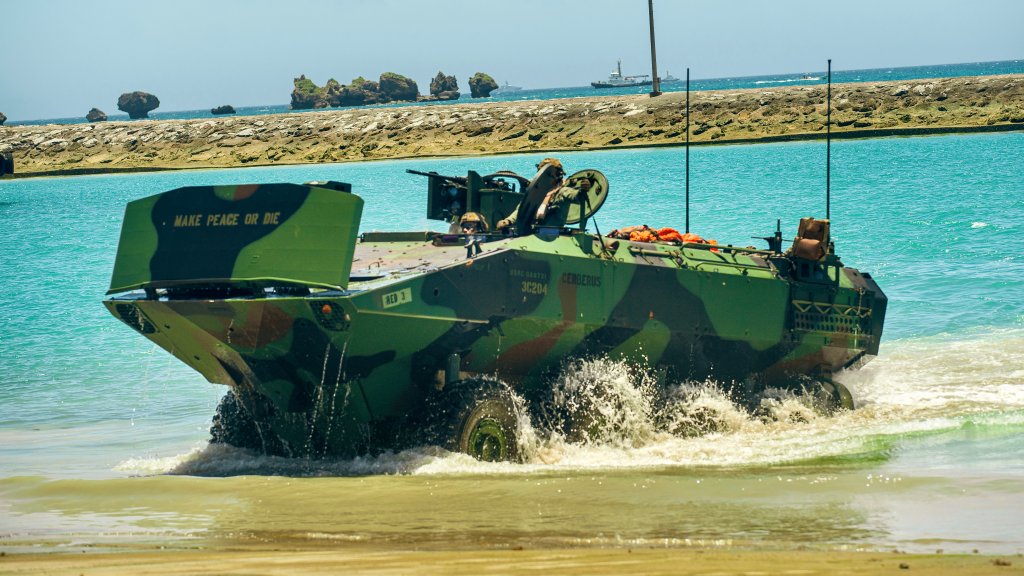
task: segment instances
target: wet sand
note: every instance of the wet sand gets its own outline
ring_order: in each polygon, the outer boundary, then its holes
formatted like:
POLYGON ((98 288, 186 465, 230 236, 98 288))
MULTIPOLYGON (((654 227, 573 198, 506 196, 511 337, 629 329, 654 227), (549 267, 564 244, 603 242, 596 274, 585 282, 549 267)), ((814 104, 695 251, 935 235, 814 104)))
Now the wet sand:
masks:
POLYGON ((852 575, 889 573, 987 575, 1024 573, 1024 558, 971 555, 917 555, 877 552, 782 551, 744 551, 713 549, 575 549, 450 551, 369 550, 340 548, 335 550, 250 550, 101 553, 9 554, 0 558, 0 574, 88 574, 92 576, 135 574, 141 575, 236 574, 290 575, 295 574, 489 574, 749 574, 852 575))
MULTIPOLYGON (((0 127, 0 152, 13 152, 18 176, 33 176, 341 162, 418 157, 463 156, 682 145, 685 137, 684 93, 675 92, 652 98, 646 95, 600 96, 539 101, 489 102, 365 109, 336 109, 305 113, 168 121, 107 122, 92 124, 0 127)), ((1024 130, 1024 74, 833 85, 832 133, 837 138, 1024 130)), ((820 139, 825 137, 826 89, 825 85, 696 92, 691 94, 691 143, 698 145, 820 139)))

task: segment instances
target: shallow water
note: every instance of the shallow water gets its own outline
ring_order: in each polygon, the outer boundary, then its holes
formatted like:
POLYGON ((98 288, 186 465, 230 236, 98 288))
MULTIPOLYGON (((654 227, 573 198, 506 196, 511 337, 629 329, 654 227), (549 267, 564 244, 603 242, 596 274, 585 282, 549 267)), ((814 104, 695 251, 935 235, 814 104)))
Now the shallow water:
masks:
MULTIPOLYGON (((223 387, 211 385, 108 315, 100 304, 109 278, 125 202, 184 184, 325 180, 346 180, 368 201, 362 230, 438 227, 423 217, 422 179, 404 173, 406 168, 453 173, 511 168, 527 173, 542 155, 0 181, 0 277, 6 293, 0 307, 0 549, 17 550, 32 542, 65 549, 86 546, 229 546, 266 543, 306 547, 376 544, 434 549, 570 545, 866 548, 1001 553, 1024 552, 1024 335, 1024 180, 1024 134, 1005 134, 837 142, 833 147, 832 215, 837 249, 846 263, 871 272, 891 299, 881 356, 842 377, 861 408, 831 417, 816 416, 794 400, 783 401, 769 422, 746 416, 707 383, 685 383, 681 402, 715 411, 718 430, 703 436, 666 433, 664 422, 687 412, 636 391, 617 364, 599 360, 567 373, 562 381, 602 382, 630 396, 632 411, 615 429, 583 446, 539 434, 526 422, 525 464, 486 464, 430 447, 351 460, 284 460, 206 444, 207 428, 223 387)), ((691 168, 692 230, 727 243, 746 244, 772 232, 781 217, 785 236, 793 235, 798 217, 824 213, 823 143, 694 148, 691 168)), ((676 149, 561 154, 570 170, 596 166, 608 175, 612 193, 597 222, 603 231, 631 224, 683 227, 682 156, 676 149)))

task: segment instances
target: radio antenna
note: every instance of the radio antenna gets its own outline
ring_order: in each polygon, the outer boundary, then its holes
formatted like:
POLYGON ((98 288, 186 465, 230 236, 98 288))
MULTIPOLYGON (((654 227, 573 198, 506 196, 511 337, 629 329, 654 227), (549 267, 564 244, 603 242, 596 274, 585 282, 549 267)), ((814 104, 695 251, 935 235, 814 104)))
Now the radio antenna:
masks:
POLYGON ((689 182, 689 159, 690 115, 689 99, 690 93, 690 71, 687 67, 686 74, 686 112, 685 135, 685 200, 686 204, 685 213, 685 232, 690 233, 690 205, 689 182))
POLYGON ((830 159, 831 123, 830 119, 831 111, 831 59, 828 59, 827 84, 827 120, 826 124, 827 128, 826 145, 826 219, 830 220, 830 159))

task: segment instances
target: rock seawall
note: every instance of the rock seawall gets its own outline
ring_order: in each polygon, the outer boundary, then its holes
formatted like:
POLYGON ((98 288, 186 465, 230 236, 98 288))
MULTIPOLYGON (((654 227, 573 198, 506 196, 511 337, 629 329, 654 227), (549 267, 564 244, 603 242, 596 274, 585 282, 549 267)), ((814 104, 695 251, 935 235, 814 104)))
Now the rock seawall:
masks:
MULTIPOLYGON (((667 93, 654 99, 644 95, 587 97, 541 101, 490 102, 342 110, 206 119, 5 127, 0 130, 0 152, 13 152, 20 176, 354 161, 423 156, 452 156, 673 145, 684 143, 684 93, 667 93)), ((833 85, 832 135, 838 138, 951 132, 1024 129, 1024 75, 995 76, 833 85)), ((691 92, 691 144, 792 140, 825 138, 826 86, 691 92)))

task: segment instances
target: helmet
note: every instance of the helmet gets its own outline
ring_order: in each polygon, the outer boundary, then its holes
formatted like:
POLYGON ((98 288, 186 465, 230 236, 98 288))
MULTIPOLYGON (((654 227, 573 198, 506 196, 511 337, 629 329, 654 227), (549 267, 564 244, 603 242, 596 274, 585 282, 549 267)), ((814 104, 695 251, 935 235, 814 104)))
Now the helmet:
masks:
POLYGON ((552 165, 556 167, 564 175, 564 169, 561 162, 557 158, 549 157, 542 160, 537 166, 538 170, 542 169, 547 165, 552 165))
POLYGON ((468 223, 477 223, 482 231, 486 231, 488 227, 486 220, 482 215, 476 212, 467 212, 460 217, 460 225, 464 225, 468 223))

